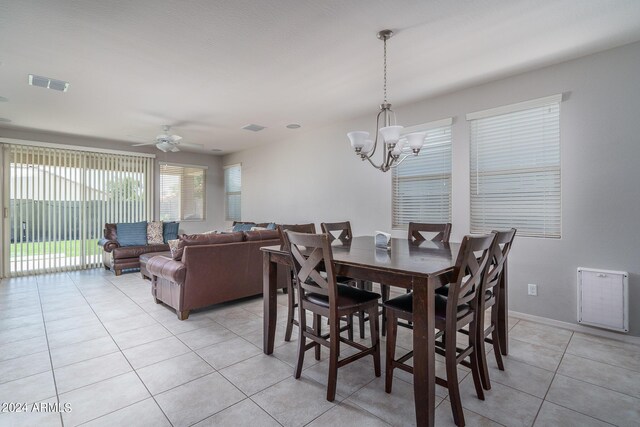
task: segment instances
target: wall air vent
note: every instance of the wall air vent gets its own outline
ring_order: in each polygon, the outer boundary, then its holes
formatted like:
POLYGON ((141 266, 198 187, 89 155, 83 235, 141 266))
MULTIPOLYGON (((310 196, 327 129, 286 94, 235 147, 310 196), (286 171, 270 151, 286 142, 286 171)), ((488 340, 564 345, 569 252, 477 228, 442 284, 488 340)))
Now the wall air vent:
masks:
POLYGON ((254 124, 250 124, 241 128, 241 129, 256 132, 263 130, 266 127, 254 124))
POLYGON ((66 92, 69 87, 69 83, 64 81, 48 78, 46 77, 29 74, 29 85, 41 87, 50 89, 62 92, 66 92))

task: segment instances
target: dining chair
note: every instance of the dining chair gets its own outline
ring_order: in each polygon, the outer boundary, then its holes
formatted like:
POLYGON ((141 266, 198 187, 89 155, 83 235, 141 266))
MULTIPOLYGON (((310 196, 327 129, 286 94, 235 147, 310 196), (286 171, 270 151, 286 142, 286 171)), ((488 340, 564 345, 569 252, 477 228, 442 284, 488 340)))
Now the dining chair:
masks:
MULTIPOLYGON (((458 383, 457 365, 461 364, 471 369, 475 390, 479 399, 484 400, 484 395, 477 352, 483 352, 483 342, 477 340, 477 334, 472 333, 468 334, 468 342, 465 348, 457 348, 457 332, 466 326, 472 331, 476 331, 479 314, 478 300, 475 295, 482 290, 483 280, 488 264, 490 249, 495 238, 495 234, 475 237, 466 235, 461 244, 455 265, 453 269, 437 277, 440 286, 449 285, 448 296, 435 294, 435 328, 439 330, 436 335, 435 352, 445 357, 446 379, 436 376, 436 383, 448 389, 454 421, 458 427, 465 424, 458 383), (441 336, 443 341, 437 341, 441 336)), ((413 321, 413 292, 385 301, 384 306, 388 316, 387 331, 385 392, 392 393, 393 369, 398 368, 413 374, 413 367, 405 363, 413 356, 413 350, 396 359, 396 347, 398 319, 413 321)))
POLYGON ((381 376, 379 335, 377 314, 379 294, 337 283, 334 267, 333 256, 329 238, 326 234, 307 234, 285 230, 284 237, 290 252, 298 288, 299 331, 298 340, 298 354, 294 374, 297 380, 301 375, 305 352, 314 347, 318 357, 320 346, 329 347, 329 365, 327 395, 327 401, 335 400, 338 368, 369 355, 373 356, 375 377, 381 376), (370 321, 371 347, 362 344, 341 336, 340 318, 350 316, 363 310, 369 314, 370 321), (360 351, 340 360, 340 343, 344 343, 360 351), (326 335, 320 331, 321 317, 327 317, 329 321, 329 331, 326 335), (313 328, 308 328, 306 324, 306 310, 314 314, 313 328), (307 338, 312 341, 307 344, 307 338))
MULTIPOLYGON (((501 280, 504 273, 504 266, 507 260, 517 230, 513 228, 507 231, 494 231, 495 239, 490 249, 487 271, 483 280, 482 291, 478 293, 478 313, 476 342, 481 343, 486 342, 492 345, 495 357, 499 370, 505 371, 501 353, 498 323, 500 293, 497 287, 502 283, 506 283, 501 280), (484 320, 487 309, 491 309, 490 318, 490 324, 484 329, 484 320)), ((478 351, 477 355, 479 359, 480 374, 483 388, 488 391, 491 387, 487 364, 487 360, 485 351, 478 351)))
MULTIPOLYGON (((350 221, 342 221, 344 222, 326 223, 321 223, 321 228, 323 233, 328 235, 330 241, 339 240, 346 243, 350 241, 353 237, 350 221)), ((341 283, 348 282, 352 282, 354 286, 360 289, 372 290, 372 283, 363 281, 358 279, 340 276, 336 279, 341 283)), ((358 315, 359 324, 360 338, 365 338, 365 322, 369 320, 364 312, 360 312, 358 315)))
MULTIPOLYGON (((408 229, 408 240, 412 242, 419 242, 427 240, 425 236, 420 232, 435 233, 430 240, 436 242, 449 243, 450 236, 452 227, 452 223, 425 223, 409 222, 408 229)), ((380 284, 381 290, 382 302, 387 301, 390 296, 390 288, 388 285, 380 284)), ((382 320, 382 334, 385 335, 386 331, 386 315, 383 307, 382 320)), ((411 323, 405 323, 401 322, 398 326, 409 327, 411 323)), ((411 292, 407 289, 407 293, 411 292)))

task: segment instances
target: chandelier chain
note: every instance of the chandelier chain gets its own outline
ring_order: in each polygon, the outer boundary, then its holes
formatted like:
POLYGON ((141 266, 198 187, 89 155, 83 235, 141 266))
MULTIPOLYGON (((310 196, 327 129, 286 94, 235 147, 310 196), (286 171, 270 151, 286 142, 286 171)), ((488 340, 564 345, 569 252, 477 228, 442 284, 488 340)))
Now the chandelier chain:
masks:
POLYGON ((384 91, 383 89, 384 95, 384 103, 387 103, 387 40, 386 38, 383 40, 384 44, 384 91))

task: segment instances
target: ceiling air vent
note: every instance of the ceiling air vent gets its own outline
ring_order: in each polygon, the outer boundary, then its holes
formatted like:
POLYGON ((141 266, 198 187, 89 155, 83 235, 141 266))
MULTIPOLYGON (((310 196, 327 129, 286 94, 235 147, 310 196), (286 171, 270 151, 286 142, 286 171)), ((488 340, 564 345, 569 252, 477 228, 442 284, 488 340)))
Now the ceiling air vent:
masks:
POLYGON ((68 91, 69 83, 64 81, 53 79, 45 77, 29 74, 29 84, 33 86, 39 86, 37 87, 47 88, 58 91, 64 92, 68 91))
POLYGON ((266 127, 254 124, 250 124, 240 128, 242 129, 251 131, 256 132, 263 130, 266 127))

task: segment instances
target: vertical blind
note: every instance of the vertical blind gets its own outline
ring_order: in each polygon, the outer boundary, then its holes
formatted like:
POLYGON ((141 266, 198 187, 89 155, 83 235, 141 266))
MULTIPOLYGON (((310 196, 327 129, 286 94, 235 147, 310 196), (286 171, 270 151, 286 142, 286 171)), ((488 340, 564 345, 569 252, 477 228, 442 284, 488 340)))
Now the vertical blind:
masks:
MULTIPOLYGON (((558 239, 561 235, 561 186, 559 114, 561 95, 539 100, 530 101, 534 107, 521 109, 525 103, 517 104, 516 111, 471 119, 471 126, 471 233, 482 233, 497 229, 514 227, 518 229, 518 235, 558 239)), ((508 111, 508 106, 500 108, 501 112, 508 111)))
POLYGON ((153 158, 12 144, 6 146, 5 160, 8 171, 9 190, 5 202, 9 209, 8 273, 12 276, 98 267, 102 259, 102 251, 96 241, 102 237, 104 224, 108 222, 131 222, 151 219, 153 188, 153 158))
POLYGON ((234 165, 225 166, 224 171, 225 201, 226 221, 241 221, 241 164, 236 164, 234 165))
POLYGON ((409 222, 417 222, 440 223, 451 221, 451 126, 443 126, 427 131, 425 145, 418 156, 410 155, 398 166, 392 171, 392 228, 407 228, 409 222))
POLYGON ((160 163, 160 220, 166 221, 181 220, 201 220, 205 218, 205 196, 206 192, 205 181, 205 167, 160 163))

